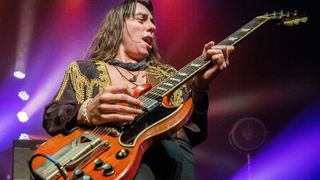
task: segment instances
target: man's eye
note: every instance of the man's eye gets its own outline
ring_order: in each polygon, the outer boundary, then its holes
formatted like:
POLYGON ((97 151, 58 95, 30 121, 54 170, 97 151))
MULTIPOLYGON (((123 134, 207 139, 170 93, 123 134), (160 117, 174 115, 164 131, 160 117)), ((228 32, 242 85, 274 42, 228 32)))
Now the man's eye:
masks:
POLYGON ((140 22, 144 22, 145 20, 145 18, 141 17, 136 19, 140 22))

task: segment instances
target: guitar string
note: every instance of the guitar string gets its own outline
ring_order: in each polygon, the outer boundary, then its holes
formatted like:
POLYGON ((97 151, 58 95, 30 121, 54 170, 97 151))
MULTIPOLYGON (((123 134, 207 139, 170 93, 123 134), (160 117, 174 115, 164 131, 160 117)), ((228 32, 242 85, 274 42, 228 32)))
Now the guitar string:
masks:
MULTIPOLYGON (((105 131, 108 129, 112 129, 109 127, 102 127, 96 126, 92 132, 94 133, 92 134, 99 136, 99 134, 108 135, 110 131, 105 131)), ((67 163, 67 161, 72 157, 68 157, 68 156, 64 158, 63 158, 61 163, 67 163)), ((87 159, 83 159, 75 169, 78 169, 86 160, 87 159)), ((72 154, 69 155, 72 156, 72 154)))
MULTIPOLYGON (((111 132, 111 128, 109 127, 104 127, 96 126, 95 130, 96 128, 99 133, 100 130, 100 133, 106 136, 110 133, 108 132, 111 132)), ((84 158, 75 169, 76 170, 77 168, 78 170, 80 166, 88 160, 89 159, 84 158)), ((98 134, 93 133, 93 134, 98 136, 100 137, 102 137, 98 134)), ((97 148, 96 152, 98 150, 97 148)), ((90 153, 89 157, 91 155, 90 153)))

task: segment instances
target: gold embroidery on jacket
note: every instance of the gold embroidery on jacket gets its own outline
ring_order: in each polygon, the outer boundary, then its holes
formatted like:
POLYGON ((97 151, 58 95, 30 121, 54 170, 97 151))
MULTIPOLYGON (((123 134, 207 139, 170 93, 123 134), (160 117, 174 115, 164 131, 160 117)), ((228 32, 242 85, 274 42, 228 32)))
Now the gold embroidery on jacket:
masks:
POLYGON ((103 61, 97 61, 95 62, 96 68, 99 72, 99 76, 100 77, 89 80, 86 76, 82 74, 78 64, 77 62, 72 62, 69 67, 65 75, 63 82, 56 98, 56 101, 60 99, 65 89, 67 83, 70 77, 70 79, 72 84, 73 90, 74 88, 76 98, 78 103, 83 103, 84 100, 88 98, 92 98, 93 96, 93 88, 96 87, 103 87, 111 85, 111 81, 103 61))
MULTIPOLYGON (((82 74, 77 62, 72 62, 66 72, 61 86, 59 91, 55 99, 55 100, 59 100, 65 90, 68 81, 71 80, 72 86, 75 92, 76 98, 79 104, 83 103, 85 99, 93 97, 93 88, 95 87, 102 88, 111 85, 111 80, 104 62, 102 61, 95 61, 96 68, 99 72, 99 77, 89 80, 86 76, 82 74)), ((154 77, 158 80, 153 86, 157 84, 177 72, 174 68, 166 64, 162 64, 158 62, 149 62, 148 66, 146 70, 148 74, 154 77)), ((170 98, 173 105, 179 105, 184 101, 183 96, 187 92, 186 85, 181 85, 178 89, 174 91, 173 95, 170 98)))
POLYGON ((58 92, 55 98, 55 100, 60 100, 61 97, 66 87, 67 83, 69 79, 70 72, 69 67, 67 71, 65 74, 62 82, 58 92))
MULTIPOLYGON (((95 84, 96 84, 99 89, 106 87, 111 85, 111 81, 110 76, 107 70, 107 68, 104 61, 96 61, 95 63, 97 66, 97 70, 100 72, 99 75, 98 79, 93 79, 94 83, 95 84)), ((90 97, 92 97, 91 95, 90 97)))

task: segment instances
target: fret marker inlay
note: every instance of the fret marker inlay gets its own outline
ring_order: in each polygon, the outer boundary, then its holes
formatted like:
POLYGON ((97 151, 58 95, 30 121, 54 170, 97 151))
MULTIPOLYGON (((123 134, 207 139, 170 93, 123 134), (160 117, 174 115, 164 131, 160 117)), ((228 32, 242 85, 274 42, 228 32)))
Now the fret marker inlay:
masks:
POLYGON ((168 91, 169 90, 161 87, 157 87, 157 89, 164 91, 168 91))
POLYGON ((238 39, 238 37, 229 37, 228 40, 230 41, 234 41, 238 39))
POLYGON ((243 32, 248 32, 252 29, 248 28, 244 28, 240 30, 243 32))
POLYGON ((196 67, 200 67, 201 65, 200 64, 192 63, 191 66, 196 67))
POLYGON ((163 84, 168 86, 173 87, 174 85, 170 83, 163 83, 163 84))
POLYGON ((185 76, 189 75, 187 73, 179 72, 178 75, 185 76))
POLYGON ((182 80, 175 78, 171 78, 169 79, 175 81, 180 82, 182 80))

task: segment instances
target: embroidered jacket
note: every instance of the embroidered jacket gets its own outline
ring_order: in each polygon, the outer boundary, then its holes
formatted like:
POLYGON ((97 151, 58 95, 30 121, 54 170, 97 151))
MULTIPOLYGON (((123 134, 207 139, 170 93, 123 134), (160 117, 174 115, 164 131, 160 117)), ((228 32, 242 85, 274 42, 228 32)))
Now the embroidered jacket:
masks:
MULTIPOLYGON (((56 135, 60 133, 66 134, 71 132, 77 128, 77 114, 82 103, 88 98, 92 98, 99 93, 99 89, 111 85, 111 80, 104 61, 75 61, 70 64, 67 70, 60 88, 58 92, 50 104, 45 107, 43 125, 46 131, 51 135, 56 135)), ((201 114, 194 112, 191 117, 188 124, 186 124, 182 131, 187 136, 183 139, 189 142, 193 147, 206 139, 207 135, 207 113, 201 114)), ((147 74, 147 78, 153 86, 176 72, 174 68, 168 65, 157 62, 149 62, 146 70, 147 74)), ((175 91, 170 99, 174 105, 180 105, 188 96, 187 86, 183 85, 175 91)), ((199 109, 203 109, 207 110, 208 106, 208 99, 207 96, 205 102, 200 104, 196 104, 196 106, 203 106, 199 109)), ((171 136, 171 138, 182 138, 176 134, 171 136)))

